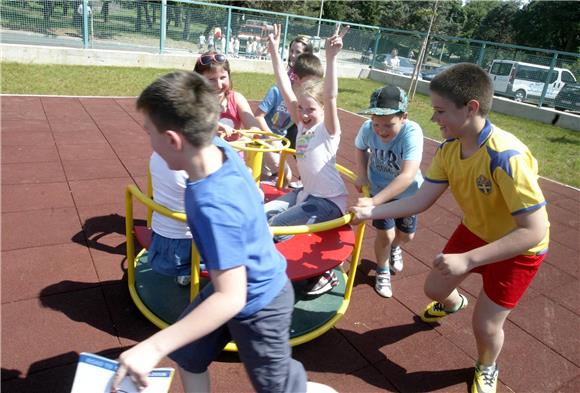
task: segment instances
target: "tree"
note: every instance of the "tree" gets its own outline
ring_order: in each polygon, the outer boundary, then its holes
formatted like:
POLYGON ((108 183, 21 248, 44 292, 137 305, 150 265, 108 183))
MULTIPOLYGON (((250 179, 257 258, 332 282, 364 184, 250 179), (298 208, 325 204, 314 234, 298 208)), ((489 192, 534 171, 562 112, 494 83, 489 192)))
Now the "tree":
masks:
POLYGON ((502 2, 497 6, 491 9, 481 22, 479 28, 475 34, 474 38, 482 40, 497 42, 502 43, 515 44, 517 43, 516 38, 515 21, 520 11, 520 2, 511 0, 513 1, 508 1, 502 2))
POLYGON ((464 6, 465 20, 460 36, 467 38, 474 38, 482 21, 491 10, 502 3, 498 0, 486 1, 478 0, 476 1, 471 1, 464 6))
POLYGON ((522 8, 522 11, 516 21, 516 35, 518 43, 524 45, 573 52, 577 53, 580 48, 580 7, 578 2, 574 1, 532 1, 522 8))

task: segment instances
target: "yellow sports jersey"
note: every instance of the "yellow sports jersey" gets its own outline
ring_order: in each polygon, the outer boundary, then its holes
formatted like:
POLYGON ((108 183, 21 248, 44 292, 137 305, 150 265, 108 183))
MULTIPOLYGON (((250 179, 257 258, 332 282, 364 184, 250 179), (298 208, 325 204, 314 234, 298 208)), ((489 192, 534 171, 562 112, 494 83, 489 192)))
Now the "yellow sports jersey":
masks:
MULTIPOLYGON (((480 148, 476 153, 465 159, 461 159, 461 143, 456 139, 446 141, 440 145, 425 178, 426 182, 447 183, 464 214, 463 223, 469 230, 485 241, 492 242, 504 236, 516 228, 515 215, 536 210, 544 206, 546 202, 538 183, 538 171, 537 162, 527 147, 513 135, 498 128, 487 121, 478 138, 480 148)), ((547 251, 549 240, 549 230, 543 240, 528 250, 527 254, 539 254, 547 251)))

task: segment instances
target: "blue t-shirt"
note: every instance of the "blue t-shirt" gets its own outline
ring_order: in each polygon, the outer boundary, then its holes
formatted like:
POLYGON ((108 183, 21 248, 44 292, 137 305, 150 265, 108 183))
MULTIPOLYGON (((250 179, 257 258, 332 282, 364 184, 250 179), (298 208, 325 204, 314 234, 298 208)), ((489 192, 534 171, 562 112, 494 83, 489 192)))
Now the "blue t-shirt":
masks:
POLYGON ((241 318, 254 314, 270 303, 277 296, 288 280, 286 273, 286 260, 275 248, 263 208, 262 200, 255 183, 248 170, 235 151, 221 140, 213 140, 215 144, 224 152, 225 158, 223 165, 219 170, 202 179, 192 182, 188 180, 185 193, 185 207, 193 238, 203 260, 209 270, 225 270, 243 265, 246 267, 247 281, 247 303, 236 317, 241 318))
POLYGON ((259 109, 265 113, 265 119, 268 126, 272 132, 284 136, 286 135, 286 130, 291 123, 291 117, 286 107, 281 93, 278 87, 275 85, 271 87, 262 101, 259 105, 259 109))
MULTIPOLYGON (((368 120, 361 127, 355 140, 355 146, 360 150, 369 150, 370 155, 368 169, 368 177, 371 184, 371 194, 376 195, 391 183, 395 177, 399 175, 403 166, 403 161, 421 161, 423 149, 423 135, 421 127, 415 122, 408 120, 405 121, 400 131, 394 139, 387 143, 383 143, 373 130, 372 125, 372 120, 368 120)), ((414 180, 407 189, 396 197, 398 199, 408 197, 414 195, 423 182, 423 178, 420 170, 418 170, 414 180)))

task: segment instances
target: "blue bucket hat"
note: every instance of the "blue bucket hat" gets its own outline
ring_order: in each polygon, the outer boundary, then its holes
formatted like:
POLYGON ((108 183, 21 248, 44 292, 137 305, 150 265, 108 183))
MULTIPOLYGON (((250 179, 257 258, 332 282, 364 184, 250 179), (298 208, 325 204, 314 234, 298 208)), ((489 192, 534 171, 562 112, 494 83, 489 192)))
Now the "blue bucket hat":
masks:
POLYGON ((369 115, 385 116, 407 111, 408 103, 408 98, 406 92, 402 89, 393 85, 387 85, 374 91, 371 96, 369 107, 358 114, 369 115))

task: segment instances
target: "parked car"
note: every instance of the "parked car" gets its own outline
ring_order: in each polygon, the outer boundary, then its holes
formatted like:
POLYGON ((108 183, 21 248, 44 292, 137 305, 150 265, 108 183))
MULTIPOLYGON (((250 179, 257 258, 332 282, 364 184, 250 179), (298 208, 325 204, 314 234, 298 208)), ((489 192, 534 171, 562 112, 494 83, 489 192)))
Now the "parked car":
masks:
MULTIPOLYGON (((374 67, 378 69, 387 71, 392 73, 401 74, 406 76, 411 77, 414 71, 415 65, 415 61, 408 58, 399 56, 399 65, 396 69, 392 68, 389 64, 391 56, 390 54, 378 54, 374 63, 374 67)), ((422 78, 421 73, 419 73, 419 77, 422 78)))
POLYGON ((537 102, 544 91, 545 84, 547 84, 545 98, 545 102, 552 104, 556 96, 565 84, 570 83, 576 83, 576 79, 569 69, 554 67, 548 80, 548 74, 550 67, 542 65, 510 60, 496 60, 492 62, 489 73, 493 82, 495 94, 507 96, 519 102, 537 102))
POLYGON ((237 35, 240 41, 240 53, 247 53, 248 43, 254 41, 258 41, 265 42, 267 39, 269 33, 273 32, 274 26, 264 21, 254 20, 247 20, 241 27, 237 35))
POLYGON ((568 110, 576 112, 580 112, 580 83, 566 83, 562 89, 560 90, 555 99, 554 105, 557 110, 568 110))
POLYGON ((448 64, 446 65, 440 66, 429 70, 425 70, 421 72, 422 76, 422 79, 429 81, 430 81, 437 75, 448 68, 453 64, 448 64))

